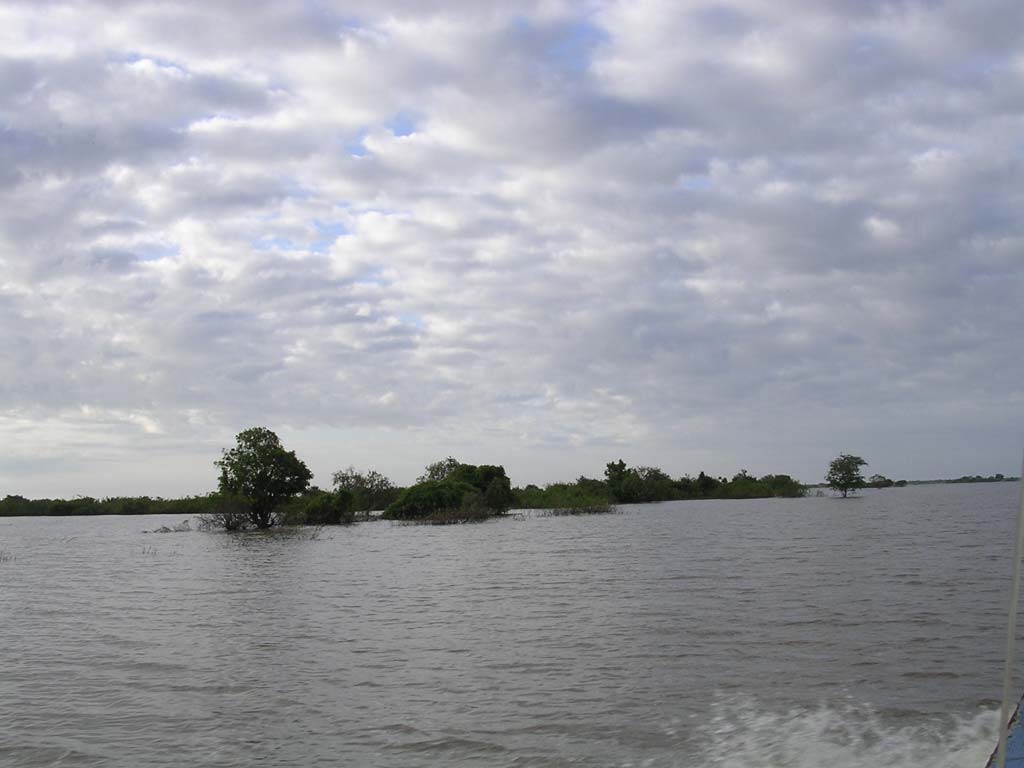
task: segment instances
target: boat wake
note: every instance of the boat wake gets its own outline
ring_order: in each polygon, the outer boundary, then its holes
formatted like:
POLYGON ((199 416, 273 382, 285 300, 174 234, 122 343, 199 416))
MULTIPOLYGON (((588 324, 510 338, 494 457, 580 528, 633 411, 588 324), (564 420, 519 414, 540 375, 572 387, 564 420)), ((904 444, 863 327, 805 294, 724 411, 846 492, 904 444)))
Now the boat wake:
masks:
POLYGON ((793 709, 782 712, 767 712, 747 703, 738 705, 722 701, 714 705, 710 721, 699 729, 698 743, 704 755, 696 764, 710 768, 878 768, 886 766, 905 768, 983 768, 995 744, 998 710, 990 709, 966 716, 942 716, 900 712, 882 712, 860 704, 823 705, 815 709, 793 709))

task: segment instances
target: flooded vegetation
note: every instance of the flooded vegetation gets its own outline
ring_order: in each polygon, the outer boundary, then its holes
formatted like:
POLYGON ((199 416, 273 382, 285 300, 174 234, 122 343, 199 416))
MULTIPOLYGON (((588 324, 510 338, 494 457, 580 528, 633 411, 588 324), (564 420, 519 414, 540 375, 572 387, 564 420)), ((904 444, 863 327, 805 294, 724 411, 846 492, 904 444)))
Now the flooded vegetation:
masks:
POLYGON ((691 499, 797 497, 804 495, 805 487, 788 475, 766 475, 758 479, 743 469, 730 480, 700 473, 695 479, 687 475, 674 479, 657 467, 630 467, 622 460, 607 463, 604 480, 581 477, 575 482, 513 488, 503 466, 468 464, 451 457, 429 464, 414 485, 401 489, 376 470, 362 472, 351 466, 332 475, 333 489, 328 492, 311 485, 312 473, 295 452, 286 450, 277 435, 267 428, 254 427, 237 434, 235 447, 224 450, 222 457, 214 462, 219 471, 217 491, 206 495, 174 500, 145 497, 96 499, 85 497, 68 500, 32 500, 10 495, 0 501, 0 516, 66 516, 164 514, 191 514, 200 519, 202 528, 228 530, 265 529, 278 525, 341 525, 369 519, 373 510, 382 510, 385 519, 441 524, 476 522, 505 513, 511 507, 605 512, 610 505, 691 499))

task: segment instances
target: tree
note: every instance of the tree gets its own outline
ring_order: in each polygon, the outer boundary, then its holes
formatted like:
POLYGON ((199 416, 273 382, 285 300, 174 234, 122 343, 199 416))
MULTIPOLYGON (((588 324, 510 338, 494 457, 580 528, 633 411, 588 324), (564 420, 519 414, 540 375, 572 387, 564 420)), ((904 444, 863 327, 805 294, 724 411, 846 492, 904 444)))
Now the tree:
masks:
POLYGON ((875 474, 868 479, 867 483, 870 487, 878 489, 892 487, 895 483, 891 479, 879 474, 875 474))
POLYGON ((514 500, 511 488, 511 484, 502 465, 473 465, 460 463, 448 475, 446 479, 452 481, 466 483, 474 487, 482 496, 482 505, 496 513, 503 513, 510 507, 514 500))
POLYGON ((374 470, 370 470, 364 473, 357 471, 352 465, 347 468, 336 472, 333 476, 333 484, 336 490, 345 490, 352 494, 354 499, 353 510, 369 514, 370 511, 386 508, 397 496, 397 490, 389 478, 374 470))
POLYGON ((446 459, 429 464, 425 469, 425 474, 416 479, 418 484, 427 481, 442 481, 447 479, 463 464, 453 457, 449 456, 446 459))
POLYGON ((640 479, 635 470, 628 467, 623 459, 613 462, 607 462, 605 470, 606 484, 613 499, 619 503, 634 503, 640 501, 640 479))
POLYGON ((459 509, 463 505, 465 497, 479 495, 479 491, 473 486, 467 483, 449 479, 443 480, 428 480, 420 482, 402 491, 397 500, 386 509, 384 515, 384 519, 414 519, 426 517, 430 515, 459 509))
POLYGON ((830 487, 842 493, 843 498, 847 497, 849 491, 866 486, 860 468, 867 465, 867 461, 858 456, 846 454, 842 454, 830 463, 828 472, 825 478, 830 487))
POLYGON ((427 466, 427 474, 414 485, 402 491, 396 500, 386 508, 384 515, 385 519, 411 519, 456 513, 469 515, 475 519, 502 514, 513 504, 514 498, 510 481, 501 465, 479 465, 464 464, 451 457, 427 466))
POLYGON ((320 526, 350 524, 354 522, 353 505, 353 493, 343 489, 328 492, 315 488, 306 491, 300 496, 289 499, 281 508, 278 521, 283 524, 320 526))
POLYGON ((259 529, 270 528, 276 521, 275 513, 281 503, 306 489, 313 474, 292 450, 286 451, 275 433, 266 428, 256 427, 237 434, 235 447, 224 451, 221 459, 214 463, 220 468, 219 493, 244 498, 249 505, 249 523, 259 529))

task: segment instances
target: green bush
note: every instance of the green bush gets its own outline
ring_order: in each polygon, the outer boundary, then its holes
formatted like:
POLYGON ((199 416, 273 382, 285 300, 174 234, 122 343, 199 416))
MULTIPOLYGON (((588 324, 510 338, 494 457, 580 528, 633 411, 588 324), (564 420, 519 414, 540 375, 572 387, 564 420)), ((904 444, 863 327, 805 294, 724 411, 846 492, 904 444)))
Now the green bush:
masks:
POLYGON ((282 508, 280 523, 284 525, 342 525, 354 522, 354 498, 351 492, 343 489, 327 492, 316 489, 291 500, 282 508))
POLYGON ((406 520, 422 518, 443 511, 458 510, 462 508, 464 496, 479 493, 474 486, 467 483, 449 479, 440 481, 430 480, 418 483, 404 490, 396 501, 391 504, 384 512, 384 518, 394 520, 406 520))
POLYGON ((553 483, 541 488, 535 485, 531 485, 515 490, 515 506, 522 509, 553 509, 598 506, 610 502, 610 492, 604 482, 581 477, 574 483, 553 483))

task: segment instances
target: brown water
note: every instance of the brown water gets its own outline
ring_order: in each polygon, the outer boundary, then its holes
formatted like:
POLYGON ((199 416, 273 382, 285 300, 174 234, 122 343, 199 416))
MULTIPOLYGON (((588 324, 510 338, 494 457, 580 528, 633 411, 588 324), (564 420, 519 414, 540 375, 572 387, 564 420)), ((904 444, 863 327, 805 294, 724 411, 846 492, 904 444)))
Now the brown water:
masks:
POLYGON ((625 508, 624 515, 503 520, 475 526, 423 528, 376 522, 320 534, 142 533, 177 518, 0 518, 0 766, 472 765, 481 766, 982 766, 994 740, 994 701, 999 695, 1017 485, 1005 484, 912 487, 865 493, 862 498, 673 503, 625 508))

